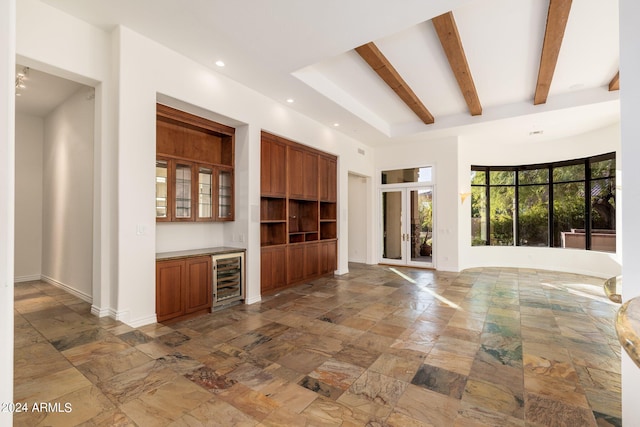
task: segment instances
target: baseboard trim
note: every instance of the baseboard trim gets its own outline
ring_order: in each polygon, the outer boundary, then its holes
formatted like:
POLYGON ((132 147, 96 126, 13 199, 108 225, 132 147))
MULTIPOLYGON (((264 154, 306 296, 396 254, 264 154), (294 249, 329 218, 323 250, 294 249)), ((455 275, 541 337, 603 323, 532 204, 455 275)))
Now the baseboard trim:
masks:
POLYGON ((100 318, 105 317, 115 318, 116 314, 115 310, 114 310, 110 308, 101 308, 94 305, 92 305, 91 308, 91 314, 95 316, 100 318))
MULTIPOLYGON (((157 323, 157 317, 155 314, 142 318, 131 321, 127 321, 122 319, 124 316, 120 315, 123 313, 119 313, 121 314, 116 314, 116 320, 120 320, 124 323, 131 327, 136 328, 147 325, 157 323)), ((130 313, 126 312, 126 318, 129 317, 130 313)))
POLYGON ((245 302, 245 304, 249 305, 260 302, 261 300, 261 296, 257 296, 250 299, 246 299, 245 302))
POLYGON ((93 302, 92 296, 78 290, 70 286, 45 275, 41 275, 41 280, 59 288, 60 288, 90 304, 93 302))
POLYGON ((41 275, 37 274, 36 275, 32 275, 20 276, 14 277, 14 283, 20 283, 24 282, 37 281, 41 280, 41 275))

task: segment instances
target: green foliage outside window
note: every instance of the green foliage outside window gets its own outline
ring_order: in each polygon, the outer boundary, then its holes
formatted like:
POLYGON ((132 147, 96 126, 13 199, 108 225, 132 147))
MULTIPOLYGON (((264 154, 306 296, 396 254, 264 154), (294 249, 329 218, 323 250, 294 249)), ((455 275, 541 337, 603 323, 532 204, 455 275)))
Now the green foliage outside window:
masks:
POLYGON ((542 246, 586 248, 585 229, 590 231, 589 239, 593 240, 606 233, 613 238, 613 247, 615 247, 615 153, 553 164, 511 167, 471 167, 471 187, 472 246, 495 245, 542 246))

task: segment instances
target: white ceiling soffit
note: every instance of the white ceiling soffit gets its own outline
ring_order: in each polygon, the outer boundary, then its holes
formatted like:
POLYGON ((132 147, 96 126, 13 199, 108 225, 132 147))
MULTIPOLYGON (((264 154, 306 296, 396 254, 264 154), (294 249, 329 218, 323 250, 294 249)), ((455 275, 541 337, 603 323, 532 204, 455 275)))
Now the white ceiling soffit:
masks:
POLYGON ((191 58, 324 124, 341 123, 336 129, 372 146, 469 134, 475 139, 512 137, 514 142, 526 141, 531 130, 517 127, 533 121, 540 127, 550 126, 542 138, 551 139, 614 123, 618 120, 618 92, 609 92, 606 87, 618 70, 618 1, 573 0, 547 103, 535 106, 533 102, 549 2, 537 0, 468 0, 446 1, 330 0, 313 2, 294 0, 188 0, 177 2, 170 0, 43 0, 49 4, 105 29, 121 24, 191 58), (482 109, 482 115, 471 116, 430 19, 452 10, 482 109), (426 125, 411 111, 353 49, 371 41, 376 45, 435 118, 435 124, 426 125), (216 59, 224 59, 227 65, 222 70, 213 65, 216 59), (295 104, 285 104, 286 98, 295 98, 295 104), (535 120, 522 120, 533 115, 535 120), (554 113, 563 120, 554 120, 554 113))
POLYGON ((23 81, 25 88, 16 88, 16 93, 20 95, 16 97, 16 113, 29 115, 39 117, 45 117, 64 101, 82 88, 86 88, 87 92, 87 96, 93 96, 93 88, 88 87, 76 82, 21 65, 16 65, 16 74, 23 73, 26 67, 27 71, 23 81))

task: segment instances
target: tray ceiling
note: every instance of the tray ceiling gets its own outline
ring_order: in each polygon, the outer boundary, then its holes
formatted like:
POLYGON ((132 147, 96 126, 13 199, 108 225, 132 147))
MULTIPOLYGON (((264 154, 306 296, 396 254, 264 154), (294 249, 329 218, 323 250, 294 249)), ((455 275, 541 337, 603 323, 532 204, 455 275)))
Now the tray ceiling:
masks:
POLYGON ((186 0, 178 3, 170 0, 48 0, 44 2, 107 30, 121 24, 191 58, 326 125, 341 124, 335 129, 374 147, 457 135, 476 140, 520 143, 532 141, 531 131, 543 130, 534 140, 562 138, 619 122, 619 90, 608 90, 618 71, 619 58, 618 1, 584 0, 578 1, 502 0, 404 1, 368 0, 305 2, 290 0, 207 0, 186 0), (227 65, 218 69, 215 60, 223 59, 227 65), (376 57, 373 69, 366 58, 376 57))

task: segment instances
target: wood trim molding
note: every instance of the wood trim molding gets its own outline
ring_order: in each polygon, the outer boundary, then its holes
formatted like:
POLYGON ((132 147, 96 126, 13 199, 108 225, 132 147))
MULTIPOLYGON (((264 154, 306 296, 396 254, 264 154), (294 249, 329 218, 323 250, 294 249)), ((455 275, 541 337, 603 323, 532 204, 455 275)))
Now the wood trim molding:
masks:
POLYGON ((564 34, 570 11, 572 0, 550 0, 548 12, 544 39, 536 88, 534 99, 534 105, 537 105, 546 103, 564 34))
POLYGON ((609 91, 616 91, 620 89, 619 82, 619 70, 611 81, 610 80, 609 87, 609 91))
POLYGON ((380 51, 374 43, 371 42, 354 49, 362 58, 379 76, 425 124, 433 124, 435 121, 433 116, 423 104, 417 96, 403 79, 397 71, 387 59, 380 51))
POLYGON ((156 107, 157 118, 165 119, 165 121, 177 123, 183 126, 188 125, 209 131, 231 136, 235 136, 235 128, 215 122, 211 120, 180 110, 174 108, 157 102, 156 107))
POLYGON ((301 147, 308 151, 330 159, 337 160, 338 157, 328 152, 323 151, 298 142, 267 132, 269 131, 261 130, 261 140, 266 140, 271 142, 275 142, 286 146, 301 147))
POLYGON ((448 60, 452 70, 472 116, 482 115, 482 108, 472 76, 454 17, 452 12, 449 12, 433 18, 432 22, 448 60))

